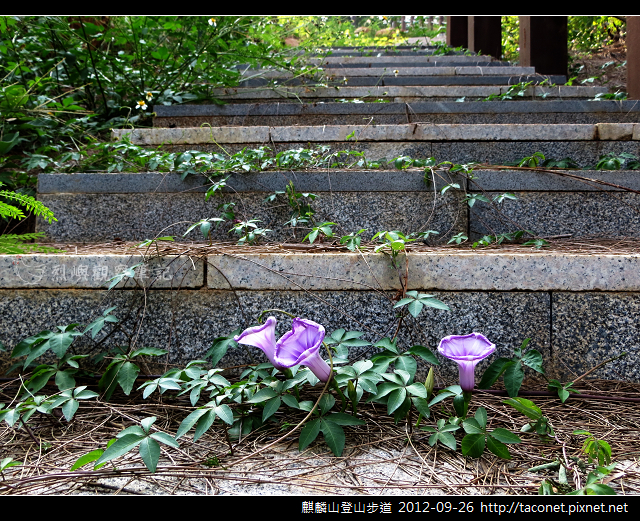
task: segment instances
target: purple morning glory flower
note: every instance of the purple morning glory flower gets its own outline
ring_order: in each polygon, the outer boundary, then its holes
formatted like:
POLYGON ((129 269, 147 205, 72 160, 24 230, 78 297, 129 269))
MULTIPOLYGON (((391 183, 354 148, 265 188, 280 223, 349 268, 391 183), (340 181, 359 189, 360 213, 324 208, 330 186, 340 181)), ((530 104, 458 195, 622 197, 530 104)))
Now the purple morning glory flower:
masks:
POLYGON ((269 360, 277 369, 281 370, 285 367, 276 363, 275 358, 275 351, 276 347, 275 334, 276 319, 273 317, 268 317, 266 321, 263 325, 248 328, 239 335, 234 337, 235 341, 241 344, 257 347, 262 350, 269 360))
POLYGON ((452 335, 446 337, 441 340, 438 350, 442 355, 457 362, 459 366, 459 380, 461 388, 465 391, 472 391, 475 384, 474 370, 478 362, 492 354, 495 350, 496 346, 480 333, 472 333, 467 335, 461 336, 452 335))
POLYGON ((260 348, 278 370, 290 368, 296 365, 306 365, 315 375, 319 379, 325 383, 331 376, 330 366, 320 356, 319 351, 325 336, 325 331, 324 327, 310 320, 295 318, 292 325, 292 330, 284 334, 276 344, 275 337, 275 325, 277 320, 273 317, 269 317, 264 325, 250 328, 246 330, 240 335, 233 339, 239 343, 249 345, 260 348))

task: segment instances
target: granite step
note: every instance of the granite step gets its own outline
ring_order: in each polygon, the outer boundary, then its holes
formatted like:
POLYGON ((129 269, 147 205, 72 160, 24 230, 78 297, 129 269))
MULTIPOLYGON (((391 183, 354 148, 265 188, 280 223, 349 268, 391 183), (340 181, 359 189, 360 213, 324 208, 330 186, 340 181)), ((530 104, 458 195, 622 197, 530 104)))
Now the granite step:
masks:
MULTIPOLYGON (((391 67, 395 68, 398 66, 438 66, 438 64, 448 66, 455 66, 459 64, 467 66, 514 66, 510 62, 497 60, 491 56, 465 55, 428 55, 424 54, 412 56, 400 55, 379 54, 370 56, 337 56, 331 55, 323 58, 319 57, 310 59, 309 63, 316 66, 351 67, 391 67)), ((243 66, 238 66, 239 69, 243 66)))
POLYGON ((456 163, 478 162, 496 164, 518 161, 540 151, 547 157, 557 160, 570 157, 583 167, 596 164, 601 156, 608 153, 639 155, 638 124, 632 123, 565 124, 463 124, 459 125, 413 123, 393 125, 338 125, 275 127, 264 126, 183 128, 160 128, 113 131, 114 140, 127 136, 133 143, 143 146, 161 147, 168 151, 200 150, 215 153, 235 153, 246 147, 253 148, 266 146, 277 152, 294 148, 312 148, 318 145, 327 145, 331 152, 346 150, 364 152, 367 160, 390 159, 403 156, 422 159, 435 157, 438 162, 449 161, 456 163))
POLYGON ((519 75, 504 75, 493 73, 482 75, 398 75, 392 70, 368 76, 350 76, 347 71, 334 71, 332 75, 325 77, 266 78, 262 77, 255 77, 251 79, 241 80, 239 84, 239 88, 254 88, 265 87, 278 88, 296 86, 315 88, 319 87, 326 88, 334 87, 341 88, 345 86, 357 87, 422 86, 492 86, 513 85, 528 82, 535 84, 541 84, 550 82, 554 84, 563 84, 567 81, 565 76, 543 76, 535 74, 519 75))
MULTIPOLYGON (((508 170, 474 170, 474 180, 444 171, 437 172, 434 183, 426 180, 424 170, 369 171, 332 169, 312 171, 257 172, 231 175, 224 193, 205 202, 204 194, 208 187, 205 177, 189 176, 184 183, 177 173, 111 173, 43 174, 39 177, 38 198, 59 217, 52 225, 38 219, 37 230, 45 232, 50 241, 94 242, 118 240, 143 240, 162 235, 182 236, 192 222, 220 215, 219 204, 234 203, 239 220, 260 219, 259 227, 271 230, 266 236, 267 241, 298 241, 310 231, 310 227, 294 230, 285 224, 290 218, 290 210, 283 195, 266 204, 265 196, 285 189, 290 181, 300 193, 312 192, 318 197, 311 203, 316 222, 335 222, 339 237, 365 229, 364 238, 370 238, 379 230, 400 230, 405 234, 433 229, 440 233, 430 239, 432 243, 444 243, 460 232, 473 240, 486 236, 529 229, 542 236, 570 235, 574 237, 640 237, 640 214, 637 210, 640 188, 640 173, 636 171, 574 171, 567 176, 555 173, 508 170), (505 192, 517 198, 496 203, 495 198, 505 192), (448 189, 442 194, 442 187, 455 184, 461 188, 448 189), (470 208, 465 196, 475 199, 470 208)), ((211 230, 213 239, 219 241, 229 240, 231 224, 227 223, 211 230)))
MULTIPOLYGON (((383 253, 301 253, 293 251, 253 253, 216 245, 207 251, 194 249, 189 257, 161 256, 153 261, 160 267, 180 261, 190 274, 191 284, 184 283, 139 266, 123 291, 106 292, 105 270, 108 277, 116 266, 132 266, 138 262, 121 245, 117 253, 93 255, 81 249, 75 255, 71 244, 69 253, 56 255, 0 256, 0 336, 8 347, 26 337, 59 324, 88 323, 108 307, 116 306, 115 314, 127 328, 137 325, 126 312, 146 303, 147 317, 138 331, 145 344, 169 350, 169 363, 181 364, 204 356, 214 339, 249 324, 262 309, 279 308, 319 322, 329 333, 340 328, 365 332, 363 339, 373 343, 396 327, 394 306, 399 285, 398 272, 383 253)), ((434 351, 442 337, 468 331, 484 331, 497 346, 496 356, 509 356, 525 337, 543 354, 548 377, 573 379, 604 359, 628 350, 629 355, 597 371, 594 376, 640 382, 637 346, 640 337, 632 317, 638 313, 640 255, 634 250, 615 254, 603 253, 540 252, 535 250, 472 252, 450 249, 401 253, 399 260, 406 270, 408 288, 428 292, 448 305, 451 311, 427 308, 398 335, 400 345, 413 345, 417 340, 434 351)), ((228 367, 264 360, 256 349, 231 349, 220 363, 228 367)), ((455 364, 444 363, 437 368, 438 377, 451 384, 457 380, 455 364)), ((370 356, 379 350, 366 346, 351 349, 353 356, 370 356)), ((77 352, 91 351, 90 343, 82 336, 74 345, 77 352)), ((278 336, 287 330, 287 321, 279 319, 278 336)), ((427 368, 420 362, 417 378, 424 378, 427 368)), ((106 343, 113 346, 124 340, 116 335, 106 343)))
MULTIPOLYGON (((435 101, 455 101, 463 98, 467 101, 480 101, 492 95, 506 94, 510 87, 506 85, 458 85, 414 86, 343 86, 332 87, 288 86, 266 87, 241 87, 212 89, 212 96, 228 103, 276 102, 288 99, 304 103, 355 99, 362 100, 398 102, 435 101)), ((548 99, 594 99, 596 95, 609 93, 607 87, 591 86, 530 86, 525 89, 521 100, 534 100, 544 96, 548 99)))
POLYGON ((421 123, 450 124, 521 124, 544 123, 550 124, 571 123, 590 124, 611 122, 631 123, 640 121, 640 105, 634 101, 622 101, 604 100, 596 102, 580 100, 535 100, 537 101, 443 102, 423 101, 411 103, 338 103, 332 102, 308 104, 294 103, 270 103, 211 105, 154 105, 154 127, 171 128, 199 127, 206 123, 213 127, 228 126, 298 126, 327 125, 361 125, 364 117, 373 118, 372 124, 394 124, 421 123))

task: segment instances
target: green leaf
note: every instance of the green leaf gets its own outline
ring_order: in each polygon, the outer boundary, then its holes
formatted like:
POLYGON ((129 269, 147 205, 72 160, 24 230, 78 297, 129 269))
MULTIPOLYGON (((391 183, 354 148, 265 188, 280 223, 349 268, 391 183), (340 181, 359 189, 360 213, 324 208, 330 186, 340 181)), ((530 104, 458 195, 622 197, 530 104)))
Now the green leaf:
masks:
POLYGON ((124 362, 120 368, 118 372, 117 380, 126 395, 129 395, 131 392, 135 383, 135 380, 140 371, 138 366, 130 362, 124 362))
POLYGON ((494 438, 503 443, 520 443, 521 439, 515 434, 505 429, 501 428, 498 428, 489 433, 489 435, 494 438))
POLYGON ((520 361, 505 365, 506 366, 504 374, 504 381, 507 392, 510 397, 516 397, 522 384, 524 377, 524 372, 522 368, 522 364, 521 365, 520 361))
POLYGON ((283 394, 282 397, 282 401, 288 406, 294 408, 299 409, 299 405, 298 401, 295 397, 295 396, 288 394, 283 394))
POLYGON ((143 348, 136 350, 132 354, 131 352, 130 359, 141 355, 154 356, 160 356, 164 355, 168 353, 168 351, 152 347, 143 347, 143 348))
POLYGON ((366 422, 349 414, 336 412, 337 413, 331 413, 325 418, 339 425, 366 425, 366 422))
POLYGON ((544 374, 544 370, 542 365, 543 361, 542 355, 538 350, 532 349, 527 351, 522 358, 522 362, 526 365, 539 373, 544 374))
POLYGON ((478 434, 469 434, 464 437, 461 443, 461 447, 463 455, 476 458, 480 457, 483 454, 485 446, 485 433, 480 433, 478 434))
POLYGON ((394 390, 390 393, 387 401, 388 413, 390 415, 403 403, 407 395, 407 392, 405 388, 401 387, 394 390))
POLYGON ((277 396, 277 393, 273 389, 269 387, 265 387, 253 395, 251 399, 246 401, 249 403, 258 403, 265 402, 277 396))
MULTIPOLYGON (((436 441, 439 441, 446 446, 451 449, 455 451, 457 444, 455 438, 451 432, 439 432, 431 437, 435 436, 436 441)), ((431 439, 430 442, 431 445, 431 439)))
POLYGON ((58 358, 62 358, 71 344, 74 340, 76 336, 82 335, 82 333, 73 329, 80 324, 72 324, 67 326, 61 331, 52 335, 47 342, 58 358))
POLYGON ((592 492, 597 495, 617 495, 616 491, 612 488, 607 485, 599 483, 594 483, 586 486, 585 489, 592 492))
POLYGON ((415 383, 406 387, 406 389, 411 395, 422 398, 427 398, 427 391, 423 383, 415 383))
POLYGON ((465 417, 467 413, 468 404, 463 394, 459 394, 454 397, 453 401, 453 405, 455 410, 458 417, 465 417))
POLYGON ((196 423, 209 409, 202 408, 194 411, 187 416, 182 422, 176 434, 175 439, 178 439, 191 429, 196 423))
POLYGON ((411 379, 413 379, 417 370, 417 364, 416 360, 409 356, 400 356, 396 358, 395 363, 394 363, 396 370, 400 370, 404 371, 409 374, 411 379))
POLYGON ((418 411, 423 417, 428 418, 430 417, 430 411, 427 400, 417 397, 413 397, 411 400, 414 405, 418 411))
POLYGON ((73 374, 77 371, 73 370, 57 371, 55 378, 55 382, 59 390, 62 391, 75 387, 76 382, 73 374))
POLYGON ((506 364, 510 363, 514 363, 511 359, 502 357, 494 361, 485 371, 480 382, 478 384, 478 389, 487 389, 491 387, 498 379, 506 369, 506 364))
POLYGON ((121 438, 127 435, 132 434, 133 434, 140 437, 141 438, 145 436, 146 436, 146 434, 142 429, 141 427, 137 425, 133 425, 125 429, 116 435, 116 438, 121 438))
POLYGON ((488 450, 497 456, 504 459, 511 459, 511 456, 509 452, 507 447, 490 434, 487 439, 487 446, 488 450))
POLYGON ((429 349, 423 346, 419 345, 415 345, 405 352, 405 354, 410 354, 414 355, 419 356, 428 362, 434 365, 441 365, 434 353, 429 349))
POLYGON ((485 408, 483 407, 478 407, 474 416, 475 416, 475 420, 477 421, 478 425, 484 429, 486 428, 487 420, 487 413, 485 408))
POLYGON ((99 459, 103 455, 104 451, 103 449, 97 449, 77 459, 70 469, 70 471, 74 471, 83 466, 87 464, 95 461, 99 459))
POLYGON ((562 389, 558 389, 558 395, 562 404, 563 403, 569 398, 570 394, 565 388, 560 388, 562 389))
POLYGON ((502 402, 506 404, 510 405, 523 414, 531 419, 535 420, 539 420, 543 417, 541 409, 538 407, 531 401, 524 398, 519 397, 517 398, 511 398, 502 402))
POLYGON ((325 414, 333 408, 336 400, 331 394, 326 394, 321 397, 319 404, 319 407, 322 413, 325 414))
POLYGON ((281 404, 281 400, 279 396, 276 396, 271 399, 267 401, 263 410, 262 421, 264 422, 276 412, 279 408, 281 404))
POLYGON ((388 350, 397 355, 399 354, 397 346, 397 340, 391 341, 391 338, 386 337, 374 344, 374 347, 381 348, 388 350))
POLYGON ((157 419, 157 417, 153 416, 155 417, 148 417, 141 420, 141 425, 145 433, 148 433, 151 426, 157 419))
POLYGON ((155 473, 159 459, 160 453, 160 447, 157 441, 149 437, 146 438, 141 441, 139 449, 140 454, 145 464, 151 473, 155 473))
POLYGON ((79 406, 79 402, 73 399, 69 399, 62 407, 62 411, 67 421, 71 421, 73 417, 79 406))
POLYGON ((216 416, 214 410, 208 409, 204 415, 200 419, 197 424, 194 434, 193 442, 194 442, 206 432, 211 426, 215 420, 216 416))
POLYGON ((109 400, 116 388, 117 384, 118 371, 121 366, 123 362, 112 362, 107 369, 108 370, 104 373, 99 382, 99 388, 104 390, 104 396, 105 400, 109 400))
POLYGON ((471 418, 463 421, 463 428, 467 434, 485 434, 485 428, 479 424, 479 423, 475 418, 471 418))
POLYGON ((396 410, 393 415, 396 426, 400 421, 406 418, 411 408, 411 400, 407 397, 396 410))
POLYGON ((345 443, 345 434, 343 429, 338 424, 324 418, 320 418, 320 429, 322 432, 325 441, 335 456, 340 457, 343 451, 345 443))
POLYGON ((22 464, 22 462, 18 461, 13 461, 13 459, 9 457, 5 458, 0 461, 0 472, 1 472, 11 467, 18 466, 22 464))
POLYGON ((305 425, 302 429, 299 440, 299 451, 303 451, 306 447, 316 439, 320 431, 320 419, 314 419, 305 425))
POLYGON ((205 357, 211 357, 211 363, 214 368, 218 363, 224 356, 229 348, 230 347, 237 347, 238 344, 233 340, 234 336, 241 333, 241 329, 238 329, 229 336, 224 337, 219 337, 214 340, 211 347, 206 354, 205 357))
POLYGON ((135 434, 127 434, 119 439, 107 449, 99 459, 96 464, 104 463, 121 456, 125 454, 140 444, 144 438, 135 434))
POLYGON ((179 444, 173 437, 166 433, 162 432, 155 432, 150 435, 150 437, 160 442, 175 448, 179 448, 179 444))

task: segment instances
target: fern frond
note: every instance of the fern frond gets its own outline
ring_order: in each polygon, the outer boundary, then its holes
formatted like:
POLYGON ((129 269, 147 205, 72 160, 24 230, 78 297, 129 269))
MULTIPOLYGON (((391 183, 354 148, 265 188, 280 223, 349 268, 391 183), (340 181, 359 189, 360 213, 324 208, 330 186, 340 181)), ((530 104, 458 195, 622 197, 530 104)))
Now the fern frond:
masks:
POLYGON ((0 201, 0 217, 8 217, 19 220, 25 217, 24 213, 18 208, 0 201))
POLYGON ((54 248, 40 245, 36 243, 26 243, 23 241, 34 240, 44 238, 44 232, 34 232, 36 233, 16 234, 10 234, 0 235, 0 254, 14 254, 37 253, 62 253, 65 251, 54 248))
MULTIPOLYGON (((57 221, 52 211, 49 209, 42 203, 31 196, 15 192, 4 190, 0 190, 0 197, 15 201, 21 205, 26 207, 28 211, 33 213, 37 216, 41 216, 51 224, 52 221, 57 221)), ((2 212, 2 207, 0 207, 0 212, 2 212)))

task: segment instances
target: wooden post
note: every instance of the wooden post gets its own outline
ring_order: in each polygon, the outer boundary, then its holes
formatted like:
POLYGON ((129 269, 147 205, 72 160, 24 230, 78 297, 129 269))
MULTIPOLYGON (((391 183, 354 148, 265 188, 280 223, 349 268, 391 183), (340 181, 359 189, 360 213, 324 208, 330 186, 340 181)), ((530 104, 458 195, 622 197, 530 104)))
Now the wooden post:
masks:
POLYGON ((502 53, 501 16, 470 16, 468 19, 468 46, 469 50, 480 54, 493 56, 497 59, 501 59, 502 53))
POLYGON ((546 75, 568 75, 568 43, 567 16, 519 16, 519 40, 520 54, 519 65, 524 66, 530 66, 535 67, 536 73, 546 75))
MULTIPOLYGON (((461 47, 468 48, 468 17, 460 16, 447 16, 446 44, 451 47, 461 47)), ((430 27, 431 29, 431 22, 430 27)))
POLYGON ((627 54, 627 90, 629 99, 640 100, 640 16, 627 16, 626 20, 627 28, 626 40, 627 54))

